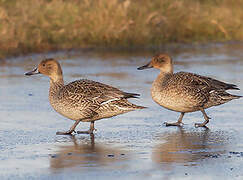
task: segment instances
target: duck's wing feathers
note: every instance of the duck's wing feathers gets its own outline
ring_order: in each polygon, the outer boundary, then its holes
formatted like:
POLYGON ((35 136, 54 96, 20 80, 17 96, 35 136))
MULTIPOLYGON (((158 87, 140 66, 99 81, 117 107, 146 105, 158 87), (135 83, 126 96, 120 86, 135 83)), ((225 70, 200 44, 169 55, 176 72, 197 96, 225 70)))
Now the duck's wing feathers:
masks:
POLYGON ((63 88, 60 92, 60 96, 66 97, 65 101, 70 103, 79 108, 81 113, 82 113, 84 118, 89 118, 94 116, 97 114, 97 110, 103 105, 108 103, 112 101, 116 101, 122 99, 132 98, 136 98, 140 94, 131 93, 127 93, 120 90, 111 86, 90 80, 78 80, 65 85, 63 88))
POLYGON ((216 89, 227 90, 232 89, 239 90, 239 89, 236 85, 232 84, 225 83, 221 81, 208 77, 199 75, 192 73, 184 72, 180 72, 175 74, 177 78, 181 79, 181 83, 185 84, 183 85, 193 86, 195 87, 204 89, 205 88, 209 90, 218 90, 216 89))
POLYGON ((131 93, 124 92, 116 88, 105 84, 90 80, 85 80, 87 79, 83 80, 78 80, 70 83, 65 86, 69 93, 75 94, 91 100, 97 100, 102 103, 102 102, 107 101, 113 99, 120 99, 125 98, 123 99, 132 98, 136 98, 140 95, 139 94, 131 93))

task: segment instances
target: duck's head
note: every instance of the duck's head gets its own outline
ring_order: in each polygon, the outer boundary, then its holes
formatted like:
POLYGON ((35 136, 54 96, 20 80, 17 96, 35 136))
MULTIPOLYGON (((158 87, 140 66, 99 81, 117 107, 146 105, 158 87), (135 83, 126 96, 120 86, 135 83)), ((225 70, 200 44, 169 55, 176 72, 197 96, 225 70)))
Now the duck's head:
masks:
POLYGON ((24 74, 29 76, 33 75, 38 74, 43 74, 49 77, 54 81, 56 81, 60 79, 62 79, 62 70, 60 64, 54 59, 51 58, 43 60, 39 63, 38 67, 33 70, 29 72, 28 72, 24 74))
POLYGON ((138 68, 136 69, 141 70, 150 68, 154 68, 159 69, 161 70, 159 71, 166 72, 172 73, 173 71, 173 67, 172 58, 167 54, 158 54, 160 55, 155 55, 148 64, 145 65, 138 68))

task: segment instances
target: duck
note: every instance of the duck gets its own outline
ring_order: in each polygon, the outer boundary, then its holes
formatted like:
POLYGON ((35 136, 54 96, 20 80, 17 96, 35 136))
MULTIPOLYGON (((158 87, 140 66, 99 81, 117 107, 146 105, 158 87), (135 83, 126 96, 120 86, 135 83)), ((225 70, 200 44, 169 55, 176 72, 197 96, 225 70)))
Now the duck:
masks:
POLYGON ((133 93, 129 93, 122 91, 117 88, 98 82, 92 80, 84 79, 74 81, 69 83, 65 85, 64 83, 62 69, 60 63, 56 60, 52 58, 48 58, 41 61, 36 68, 29 72, 24 74, 28 76, 34 75, 41 74, 48 76, 50 80, 49 95, 49 101, 54 110, 62 115, 67 118, 74 120, 74 124, 66 131, 59 131, 55 133, 58 135, 69 135, 74 133, 83 134, 93 134, 94 129, 94 122, 104 118, 108 118, 131 111, 138 109, 142 109, 146 107, 136 105, 128 101, 129 98, 138 98, 139 94, 133 93), (90 122, 90 127, 88 131, 75 131, 76 126, 81 122, 90 122))
POLYGON ((243 96, 233 95, 225 91, 228 90, 240 90, 236 85, 227 83, 208 77, 188 72, 173 72, 173 63, 172 59, 169 55, 165 53, 161 53, 152 57, 151 61, 147 64, 137 68, 139 70, 151 68, 155 68, 160 70, 159 74, 152 84, 151 93, 152 98, 156 103, 165 108, 173 111, 180 112, 180 116, 177 122, 172 123, 166 122, 165 123, 166 126, 181 126, 183 125, 182 121, 184 114, 197 111, 201 111, 203 115, 205 121, 202 123, 195 123, 195 127, 206 127, 206 125, 209 121, 210 117, 206 114, 205 109, 223 104, 235 99, 241 98, 243 96))

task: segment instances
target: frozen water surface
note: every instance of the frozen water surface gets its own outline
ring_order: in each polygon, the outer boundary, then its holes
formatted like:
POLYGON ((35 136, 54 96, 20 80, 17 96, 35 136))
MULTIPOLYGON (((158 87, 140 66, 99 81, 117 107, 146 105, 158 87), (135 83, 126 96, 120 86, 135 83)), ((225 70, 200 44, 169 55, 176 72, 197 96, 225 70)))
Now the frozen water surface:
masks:
MULTIPOLYGON (((243 99, 235 100, 223 105, 205 110, 211 118, 208 129, 194 127, 194 122, 202 122, 203 118, 200 112, 191 113, 184 116, 184 128, 162 126, 164 121, 177 121, 179 114, 160 107, 151 100, 150 89, 152 82, 158 74, 158 70, 152 69, 137 72, 136 68, 148 62, 154 53, 111 53, 77 52, 61 52, 42 55, 33 55, 25 57, 12 58, 0 61, 0 119, 0 179, 106 179, 210 179, 220 178, 225 179, 243 179, 243 99), (67 130, 73 122, 56 113, 51 107, 48 101, 48 94, 49 82, 48 78, 40 75, 29 77, 24 76, 25 72, 35 67, 43 56, 50 57, 57 57, 62 65, 65 81, 69 82, 76 79, 87 78, 115 86, 125 91, 140 93, 141 99, 130 100, 137 104, 147 106, 149 108, 102 120, 95 123, 97 130, 94 135, 55 136, 57 130, 67 130)), ((209 76, 227 82, 236 84, 243 90, 243 44, 225 44, 207 45, 198 47, 174 48, 165 50, 171 54, 175 62, 175 71, 187 71, 209 76)), ((89 123, 81 123, 76 129, 83 130, 89 129, 89 123)), ((233 91, 234 94, 243 95, 243 91, 233 91)))

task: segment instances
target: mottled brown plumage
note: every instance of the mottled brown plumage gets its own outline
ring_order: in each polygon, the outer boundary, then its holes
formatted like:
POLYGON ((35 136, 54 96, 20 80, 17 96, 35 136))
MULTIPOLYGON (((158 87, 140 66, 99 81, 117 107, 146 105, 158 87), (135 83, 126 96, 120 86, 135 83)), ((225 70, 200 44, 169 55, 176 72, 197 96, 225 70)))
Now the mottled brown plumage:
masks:
POLYGON ((166 54, 160 54, 153 57, 150 63, 149 63, 137 69, 141 70, 148 68, 156 68, 160 70, 160 73, 154 82, 152 86, 151 93, 153 100, 160 105, 170 110, 181 112, 181 115, 179 119, 176 123, 166 123, 166 125, 175 125, 180 126, 182 123, 182 119, 185 113, 189 112, 200 111, 203 113, 205 119, 205 123, 196 123, 195 126, 205 126, 209 122, 209 118, 205 113, 204 109, 226 103, 227 102, 233 99, 237 99, 242 96, 232 95, 226 92, 226 90, 233 89, 239 90, 236 85, 232 84, 228 84, 208 77, 186 72, 173 73, 173 63, 171 58, 166 54))
MULTIPOLYGON (((141 109, 145 107, 139 106, 131 103, 126 99, 131 98, 136 98, 140 94, 128 93, 124 92, 118 89, 111 86, 90 80, 78 80, 65 85, 64 84, 61 66, 56 60, 52 59, 47 59, 42 61, 35 70, 25 74, 27 75, 31 75, 40 73, 49 76, 50 78, 49 101, 53 108, 59 113, 68 118, 76 121, 69 131, 65 132, 57 132, 57 134, 71 134, 80 121, 87 122, 91 122, 90 130, 84 133, 93 133, 94 127, 94 121, 102 119, 107 118, 137 109, 141 109)), ((78 133, 82 133, 80 130, 78 133)))

